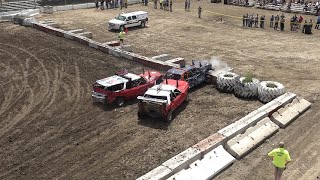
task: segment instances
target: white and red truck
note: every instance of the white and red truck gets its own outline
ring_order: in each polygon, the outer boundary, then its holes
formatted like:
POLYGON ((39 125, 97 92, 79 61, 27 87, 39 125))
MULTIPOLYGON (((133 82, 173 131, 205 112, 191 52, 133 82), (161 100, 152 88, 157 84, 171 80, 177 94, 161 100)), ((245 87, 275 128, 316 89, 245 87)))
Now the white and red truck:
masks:
POLYGON ((143 96, 138 96, 139 103, 138 116, 140 118, 147 116, 153 117, 155 118, 159 117, 163 118, 166 122, 171 122, 173 118, 172 115, 175 110, 185 101, 189 101, 189 96, 188 92, 189 86, 188 82, 180 80, 166 79, 160 84, 156 85, 151 88, 149 88, 143 96))
POLYGON ((146 71, 139 75, 129 73, 125 70, 117 73, 115 75, 102 79, 96 81, 93 85, 92 97, 94 102, 99 102, 104 104, 108 104, 115 103, 118 107, 123 106, 126 100, 133 99, 140 95, 143 95, 147 90, 149 88, 155 85, 156 83, 161 82, 162 78, 162 74, 156 71, 146 71))

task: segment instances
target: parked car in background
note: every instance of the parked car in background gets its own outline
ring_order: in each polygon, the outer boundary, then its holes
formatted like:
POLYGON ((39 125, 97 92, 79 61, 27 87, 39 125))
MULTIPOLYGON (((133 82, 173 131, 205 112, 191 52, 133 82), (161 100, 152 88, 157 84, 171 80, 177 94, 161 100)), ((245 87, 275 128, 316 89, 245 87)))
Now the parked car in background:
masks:
POLYGON ((123 13, 119 14, 118 16, 108 22, 108 29, 111 30, 115 30, 124 31, 125 29, 126 28, 140 26, 143 28, 147 25, 145 24, 148 23, 148 13, 144 11, 135 11, 137 12, 123 13))

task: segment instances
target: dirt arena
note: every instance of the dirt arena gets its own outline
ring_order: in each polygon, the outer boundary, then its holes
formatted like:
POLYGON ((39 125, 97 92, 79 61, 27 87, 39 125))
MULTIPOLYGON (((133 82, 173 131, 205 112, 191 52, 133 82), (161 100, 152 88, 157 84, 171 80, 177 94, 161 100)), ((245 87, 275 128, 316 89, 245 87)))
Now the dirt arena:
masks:
MULTIPOLYGON (((136 73, 142 72, 142 65, 107 55, 101 52, 65 39, 46 34, 31 28, 21 27, 8 23, 0 23, 0 30, 0 148, 0 179, 133 179, 142 175, 180 152, 260 106, 260 102, 239 100, 232 95, 218 93, 212 85, 204 85, 191 92, 191 101, 180 108, 171 125, 155 120, 138 121, 136 115, 137 105, 135 101, 131 101, 123 108, 111 107, 105 110, 102 106, 93 104, 90 98, 93 82, 97 79, 112 75, 117 70, 124 68, 136 73)), ((147 28, 129 30, 126 42, 133 46, 135 52, 149 56, 167 53, 177 57, 184 57, 189 62, 193 59, 208 59, 215 56, 229 64, 237 73, 244 74, 249 70, 260 80, 274 80, 283 83, 289 91, 296 93, 313 103, 312 109, 247 156, 216 177, 222 180, 273 179, 273 170, 270 159, 264 155, 272 149, 274 144, 280 140, 285 141, 292 157, 293 161, 284 173, 284 179, 293 179, 309 180, 320 178, 319 139, 319 98, 320 79, 317 74, 320 66, 319 58, 319 32, 309 36, 303 34, 290 32, 287 27, 285 32, 280 32, 269 29, 250 29, 241 27, 241 19, 234 18, 248 12, 269 15, 277 12, 232 6, 228 6, 199 2, 204 10, 202 19, 198 19, 196 11, 184 12, 182 3, 174 4, 176 11, 172 13, 156 10, 138 5, 131 6, 125 11, 144 10, 149 12, 150 22, 147 28), (226 17, 211 12, 231 15, 226 17), (224 23, 217 22, 222 16, 224 23)), ((55 13, 51 15, 44 15, 38 19, 51 19, 60 24, 63 29, 83 28, 94 33, 94 39, 100 42, 116 40, 117 33, 107 31, 107 20, 117 15, 121 10, 108 10, 104 11, 88 9, 55 13)), ((199 5, 195 2, 194 8, 199 5)))

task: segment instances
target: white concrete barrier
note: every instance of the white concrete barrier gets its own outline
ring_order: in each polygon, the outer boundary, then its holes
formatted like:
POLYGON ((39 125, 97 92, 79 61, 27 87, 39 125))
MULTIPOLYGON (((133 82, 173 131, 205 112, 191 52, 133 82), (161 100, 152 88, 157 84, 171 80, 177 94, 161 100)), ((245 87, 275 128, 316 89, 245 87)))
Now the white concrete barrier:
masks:
POLYGON ((220 145, 224 144, 225 140, 225 137, 223 135, 216 133, 215 133, 202 140, 193 146, 192 147, 196 148, 202 152, 202 156, 203 156, 220 145))
POLYGON ((92 39, 93 35, 92 32, 81 32, 83 33, 78 33, 78 35, 86 37, 92 39))
POLYGON ((295 109, 287 105, 283 108, 280 108, 278 111, 273 113, 270 118, 272 121, 282 128, 284 128, 290 124, 292 122, 299 116, 299 112, 295 109))
POLYGON ((120 50, 115 48, 109 48, 109 54, 117 57, 121 57, 120 54, 120 50))
POLYGON ((311 103, 306 100, 302 98, 296 98, 292 101, 293 102, 289 104, 289 106, 296 110, 301 114, 302 114, 311 107, 311 103))
POLYGON ((78 33, 83 33, 85 31, 82 29, 72 29, 74 30, 69 30, 68 32, 77 34, 78 33))
POLYGON ((83 9, 88 8, 88 5, 86 4, 76 4, 72 6, 74 7, 73 8, 74 10, 79 9, 83 9))
POLYGON ((164 166, 161 165, 159 166, 146 174, 136 179, 139 180, 164 180, 171 176, 168 174, 172 174, 170 169, 164 166))
POLYGON ((237 121, 218 131, 218 133, 219 133, 226 137, 227 140, 231 139, 237 135, 240 134, 244 133, 246 129, 252 126, 253 126, 259 121, 266 117, 267 117, 276 111, 280 108, 284 106, 291 101, 296 97, 296 94, 287 92, 289 93, 284 94, 264 105, 257 109, 257 110, 253 111, 246 116, 237 121))
POLYGON ((195 161, 201 159, 201 151, 195 148, 191 147, 187 149, 179 154, 168 160, 162 164, 163 166, 167 167, 172 170, 172 174, 176 173, 182 170, 182 169, 186 169, 189 165, 190 164, 195 161))
POLYGON ((130 60, 133 60, 133 57, 130 52, 122 50, 120 53, 120 56, 130 60))
POLYGON ((170 177, 169 180, 207 180, 211 179, 217 175, 222 171, 231 165, 235 160, 234 156, 233 158, 221 145, 211 151, 207 154, 206 154, 202 160, 198 160, 191 164, 189 169, 183 170, 170 177))
POLYGON ((98 49, 98 42, 91 40, 89 42, 89 47, 91 47, 97 49, 98 49))
POLYGON ((64 37, 68 39, 73 40, 74 36, 73 37, 74 34, 69 32, 65 32, 64 35, 64 37))
POLYGON ((262 120, 258 122, 255 126, 248 128, 246 132, 244 134, 240 134, 228 141, 225 146, 227 151, 235 157, 239 159, 241 158, 250 152, 256 147, 260 144, 266 139, 270 137, 275 133, 278 131, 279 127, 274 123, 267 117, 262 120))

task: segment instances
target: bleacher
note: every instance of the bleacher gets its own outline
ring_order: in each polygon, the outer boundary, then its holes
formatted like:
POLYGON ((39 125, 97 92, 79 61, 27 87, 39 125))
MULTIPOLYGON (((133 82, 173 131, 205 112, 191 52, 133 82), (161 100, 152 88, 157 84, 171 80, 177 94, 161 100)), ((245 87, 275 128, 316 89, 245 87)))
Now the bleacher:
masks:
POLYGON ((18 2, 3 2, 1 7, 0 5, 0 12, 18 11, 25 9, 32 9, 39 8, 39 3, 38 5, 37 1, 35 5, 34 2, 25 1, 22 1, 18 2))
POLYGON ((272 3, 269 3, 263 6, 259 4, 255 4, 257 5, 254 7, 258 8, 272 10, 277 10, 277 11, 281 10, 283 6, 281 5, 283 4, 278 4, 276 5, 272 3))
POLYGON ((288 10, 288 3, 284 6, 283 6, 281 10, 283 11, 297 13, 308 14, 315 15, 316 13, 316 9, 315 5, 313 5, 311 6, 311 10, 307 10, 303 9, 305 8, 305 5, 304 4, 300 4, 292 3, 291 6, 290 10, 288 10))

